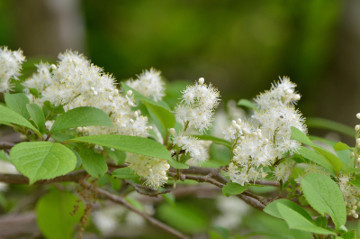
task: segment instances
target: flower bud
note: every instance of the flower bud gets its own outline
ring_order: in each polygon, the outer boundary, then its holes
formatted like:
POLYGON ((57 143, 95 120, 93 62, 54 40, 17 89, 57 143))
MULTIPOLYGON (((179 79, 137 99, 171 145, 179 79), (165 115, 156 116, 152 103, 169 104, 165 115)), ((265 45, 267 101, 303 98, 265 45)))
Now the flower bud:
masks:
POLYGON ((202 77, 201 78, 200 77, 198 81, 200 85, 204 84, 204 78, 202 77))

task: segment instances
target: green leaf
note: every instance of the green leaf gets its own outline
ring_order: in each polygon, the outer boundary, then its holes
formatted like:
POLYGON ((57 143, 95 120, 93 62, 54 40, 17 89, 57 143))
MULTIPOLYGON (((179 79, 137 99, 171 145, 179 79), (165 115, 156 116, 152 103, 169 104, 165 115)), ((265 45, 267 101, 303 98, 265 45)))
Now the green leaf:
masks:
POLYGON ((159 158, 168 160, 172 160, 171 154, 166 148, 166 147, 159 143, 153 140, 141 137, 136 136, 118 135, 95 135, 91 136, 87 136, 79 137, 72 139, 66 142, 81 142, 99 145, 120 150, 127 152, 135 153, 156 158, 159 158))
POLYGON ((291 139, 296 140, 304 144, 311 146, 315 145, 314 144, 308 137, 308 136, 301 131, 295 127, 292 126, 291 129, 292 134, 291 135, 291 139))
POLYGON ((241 186, 240 184, 231 182, 228 182, 222 189, 222 191, 225 196, 236 195, 243 193, 248 188, 245 186, 241 186))
POLYGON ((15 124, 26 127, 31 129, 35 132, 39 134, 41 133, 27 120, 21 115, 14 111, 4 106, 0 105, 0 123, 11 124, 15 124))
POLYGON ((239 106, 241 106, 255 110, 258 110, 258 108, 254 102, 253 104, 253 102, 246 99, 240 99, 237 104, 239 106))
POLYGON ((302 146, 301 145, 297 151, 298 155, 299 154, 305 158, 327 169, 331 172, 333 171, 333 168, 330 162, 323 156, 319 153, 308 148, 302 146))
POLYGON ((306 125, 310 128, 315 128, 326 129, 338 132, 348 136, 353 137, 355 136, 355 131, 353 128, 343 124, 333 121, 325 119, 319 118, 307 118, 306 121, 306 125))
POLYGON ((5 152, 4 150, 0 150, 0 160, 6 161, 10 161, 9 158, 9 157, 5 152))
POLYGON ((310 146, 317 152, 324 156, 325 159, 331 164, 333 169, 335 170, 336 174, 338 174, 341 169, 343 164, 339 158, 330 152, 323 148, 314 144, 305 134, 298 129, 294 127, 291 127, 292 135, 291 134, 291 139, 293 139, 310 146))
POLYGON ((45 117, 41 108, 36 104, 27 104, 26 106, 27 110, 29 113, 31 118, 34 122, 41 132, 44 132, 45 126, 45 117))
POLYGON ((110 148, 105 147, 105 151, 108 156, 118 165, 123 164, 125 162, 126 158, 126 153, 122 151, 116 150, 115 149, 111 150, 110 148))
POLYGON ((323 147, 315 146, 316 145, 312 146, 313 149, 324 156, 329 162, 332 166, 336 173, 337 175, 341 169, 342 169, 343 165, 342 161, 336 156, 330 152, 325 149, 321 148, 323 147))
POLYGON ((346 209, 344 200, 341 192, 337 184, 327 176, 320 174, 307 174, 301 181, 301 187, 303 191, 305 198, 314 209, 324 217, 326 212, 332 219, 337 229, 342 226, 346 224, 346 209))
POLYGON ((359 190, 360 190, 360 175, 356 175, 355 179, 351 180, 350 183, 354 186, 359 190))
POLYGON ((232 148, 232 146, 231 142, 228 141, 220 138, 208 135, 192 135, 192 136, 201 140, 206 140, 211 141, 215 144, 222 145, 230 149, 232 148))
POLYGON ((301 214, 290 207, 281 203, 278 203, 277 206, 279 212, 288 225, 290 229, 295 229, 310 232, 317 234, 322 234, 329 235, 327 234, 336 235, 335 233, 329 230, 316 226, 313 221, 305 217, 301 214))
POLYGON ((144 104, 147 108, 150 111, 158 118, 164 127, 166 129, 173 128, 176 122, 174 114, 162 106, 157 105, 146 102, 143 102, 144 104))
POLYGON ((162 198, 168 203, 173 206, 175 205, 175 197, 174 195, 170 193, 165 193, 167 194, 161 194, 162 198))
POLYGON ((333 148, 337 151, 340 151, 352 149, 346 144, 341 142, 337 142, 334 146, 333 148))
POLYGON ((29 99, 23 94, 22 93, 12 94, 5 93, 4 96, 7 107, 11 109, 21 115, 27 119, 29 118, 29 114, 27 110, 26 106, 29 102, 29 99))
POLYGON ((93 107, 79 107, 68 111, 58 117, 51 128, 51 132, 72 128, 80 127, 85 126, 107 126, 112 127, 112 122, 108 115, 100 109, 93 107))
POLYGON ((134 179, 139 178, 139 176, 135 174, 135 172, 129 168, 127 166, 126 168, 122 168, 116 169, 117 170, 113 171, 112 176, 117 177, 115 178, 128 179, 134 179))
POLYGON ((70 193, 66 192, 53 191, 40 198, 36 206, 37 222, 40 230, 46 238, 51 239, 72 239, 74 235, 74 229, 76 224, 79 223, 84 211, 84 206, 81 201, 78 201, 77 197, 70 193), (78 208, 75 214, 71 214, 74 210, 76 204, 78 208))
POLYGON ((264 212, 272 216, 279 218, 283 218, 281 214, 278 209, 278 204, 282 204, 285 205, 303 216, 306 219, 310 221, 312 221, 312 219, 310 215, 300 206, 294 202, 287 199, 279 199, 274 201, 269 204, 264 208, 264 212))
POLYGON ((107 171, 108 167, 105 160, 103 155, 96 153, 92 150, 88 148, 81 148, 79 151, 80 156, 82 161, 82 164, 85 170, 92 176, 96 178, 102 177, 107 171))
POLYGON ((16 145, 11 149, 10 154, 10 159, 17 169, 20 172, 29 178, 31 184, 38 180, 55 178, 55 177, 66 174, 74 169, 76 165, 76 157, 72 151, 68 148, 63 145, 58 143, 54 143, 46 141, 40 142, 26 142, 20 143, 16 145))

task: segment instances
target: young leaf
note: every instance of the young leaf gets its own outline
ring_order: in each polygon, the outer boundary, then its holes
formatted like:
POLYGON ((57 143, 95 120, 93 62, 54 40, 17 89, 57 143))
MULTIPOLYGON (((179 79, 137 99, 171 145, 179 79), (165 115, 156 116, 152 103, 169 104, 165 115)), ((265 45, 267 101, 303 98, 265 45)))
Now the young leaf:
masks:
POLYGON ((45 128, 45 117, 41 108, 36 104, 27 104, 26 106, 27 110, 31 117, 31 118, 34 122, 41 132, 43 132, 45 128))
POLYGON ((335 170, 336 174, 338 174, 341 169, 343 164, 339 158, 330 152, 323 148, 314 144, 309 138, 309 137, 302 132, 298 129, 294 127, 291 127, 292 135, 291 134, 291 139, 293 139, 310 146, 317 152, 324 156, 325 159, 331 164, 333 169, 335 170))
POLYGON ((118 165, 123 164, 125 162, 126 158, 126 153, 122 151, 117 150, 113 149, 115 150, 108 149, 110 148, 105 147, 105 151, 108 156, 118 165))
POLYGON ((66 192, 53 191, 40 198, 36 206, 36 210, 37 222, 40 230, 46 238, 51 239, 72 239, 74 232, 74 228, 77 223, 79 223, 84 211, 84 206, 81 201, 78 201, 77 197, 70 193, 66 192), (78 209, 77 209, 75 214, 72 214, 75 205, 78 205, 78 209))
POLYGON ((341 142, 337 142, 334 146, 333 148, 337 151, 341 151, 351 149, 347 144, 341 142))
POLYGON ((360 190, 360 175, 356 175, 355 179, 351 180, 350 183, 354 186, 359 190, 360 190))
POLYGON ((125 167, 127 168, 123 168, 115 169, 117 170, 113 171, 112 176, 117 177, 115 178, 128 179, 135 179, 140 177, 134 173, 134 171, 129 168, 125 167))
POLYGON ((85 170, 92 176, 96 178, 98 178, 102 176, 107 172, 108 168, 108 167, 105 160, 103 155, 96 153, 92 150, 87 148, 81 148, 79 151, 80 156, 82 161, 82 164, 85 170))
POLYGON ((206 140, 211 141, 215 144, 223 145, 224 146, 230 149, 231 149, 232 145, 231 142, 228 141, 223 139, 208 135, 194 135, 192 136, 201 140, 206 140))
POLYGON ((71 171, 75 168, 76 164, 76 157, 72 151, 68 148, 63 145, 58 143, 54 143, 46 141, 39 142, 26 142, 20 143, 16 145, 11 149, 10 153, 10 157, 11 161, 15 166, 17 170, 29 178, 31 184, 38 180, 55 178, 55 177, 63 175, 71 171))
POLYGON ((326 158, 319 153, 308 148, 302 146, 301 145, 297 151, 298 155, 299 154, 305 158, 327 169, 331 172, 333 171, 333 168, 326 158))
POLYGON ((61 130, 85 126, 107 126, 112 127, 112 122, 108 115, 100 109, 93 107, 79 107, 68 111, 58 117, 51 128, 51 132, 55 132, 61 130))
POLYGON ((291 129, 292 134, 291 135, 291 139, 296 140, 304 144, 311 146, 315 145, 314 144, 308 137, 308 136, 301 131, 295 127, 292 126, 291 129))
POLYGON ((248 188, 245 186, 241 186, 240 184, 231 182, 228 182, 222 189, 222 191, 225 196, 236 195, 243 193, 248 188))
POLYGON ((242 106, 250 109, 257 110, 258 110, 258 108, 254 102, 253 104, 253 102, 246 99, 240 99, 237 104, 238 106, 242 106))
POLYGON ((11 109, 21 115, 27 119, 29 118, 29 114, 27 110, 26 106, 29 102, 29 99, 23 94, 22 93, 12 94, 5 93, 4 96, 7 107, 11 109))
POLYGON ((315 128, 328 129, 337 132, 353 137, 355 136, 355 130, 352 128, 346 125, 333 121, 325 119, 319 118, 307 118, 306 121, 306 125, 310 128, 315 128))
POLYGON ((346 209, 344 200, 341 192, 337 184, 327 176, 320 174, 315 173, 306 175, 301 181, 301 187, 303 191, 305 198, 314 209, 323 216, 327 214, 331 217, 337 229, 342 226, 346 224, 346 209))
POLYGON ((4 106, 0 105, 0 123, 11 124, 15 124, 26 127, 31 129, 35 132, 39 134, 41 133, 27 120, 21 115, 14 111, 4 106))
POLYGON ((274 201, 269 204, 264 208, 264 212, 274 217, 281 218, 283 218, 278 209, 278 204, 283 204, 300 214, 306 219, 310 221, 312 221, 312 219, 310 215, 300 206, 294 202, 287 199, 279 199, 274 201))
POLYGON ((314 222, 305 217, 301 214, 290 207, 281 203, 278 203, 277 206, 279 212, 288 225, 290 229, 295 229, 310 232, 317 234, 332 235, 336 235, 335 233, 329 230, 320 227, 314 224, 314 222))

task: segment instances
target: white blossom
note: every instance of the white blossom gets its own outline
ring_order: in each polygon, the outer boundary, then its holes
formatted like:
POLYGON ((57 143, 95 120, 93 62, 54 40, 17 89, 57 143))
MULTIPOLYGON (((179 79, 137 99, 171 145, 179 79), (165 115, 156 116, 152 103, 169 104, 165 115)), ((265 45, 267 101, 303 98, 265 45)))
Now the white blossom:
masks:
POLYGON ((214 88, 211 84, 208 85, 204 84, 204 79, 200 78, 198 83, 194 85, 188 86, 184 91, 182 97, 182 102, 175 107, 175 113, 177 121, 181 123, 186 126, 189 131, 197 129, 200 133, 209 128, 212 121, 213 120, 214 110, 218 105, 220 101, 219 97, 220 95, 218 90, 214 88))
MULTIPOLYGON (((262 167, 273 165, 277 159, 282 158, 285 153, 294 153, 299 147, 301 143, 291 139, 291 127, 295 127, 304 133, 308 133, 301 113, 295 109, 294 104, 300 99, 300 95, 295 92, 295 84, 291 82, 288 78, 284 77, 279 83, 273 84, 271 89, 261 94, 255 99, 258 109, 253 114, 251 119, 243 119, 233 120, 230 126, 224 132, 225 138, 233 142, 233 157, 229 166, 229 175, 232 181, 242 184, 266 175, 261 170, 262 167)), ((284 179, 284 169, 285 165, 275 169, 275 176, 279 179, 284 179)))
POLYGON ((147 97, 151 98, 155 101, 160 101, 165 94, 164 91, 165 91, 164 86, 165 85, 161 78, 161 72, 156 70, 153 68, 149 69, 151 70, 146 70, 141 73, 136 80, 130 80, 126 82, 128 85, 143 95, 147 97))
POLYGON ((341 191, 343 195, 346 206, 347 212, 347 214, 353 216, 354 218, 358 218, 357 210, 360 206, 360 200, 359 202, 360 194, 360 190, 359 190, 354 186, 350 183, 351 177, 347 175, 341 175, 343 176, 339 177, 339 181, 338 183, 341 191))
POLYGON ((170 167, 170 166, 166 160, 135 154, 129 153, 126 159, 126 161, 131 169, 135 171, 135 173, 146 180, 147 185, 153 188, 158 188, 168 180, 167 173, 170 167))
POLYGON ((17 80, 19 75, 22 68, 22 64, 25 60, 23 53, 20 49, 16 51, 12 51, 10 50, 6 47, 2 47, 1 49, 0 47, 0 92, 8 92, 12 90, 13 86, 11 82, 11 78, 17 80))
POLYGON ((274 175, 277 181, 283 180, 284 181, 288 180, 287 179, 290 175, 295 165, 295 162, 292 160, 286 160, 286 161, 281 163, 278 165, 277 166, 274 171, 274 175))
POLYGON ((186 153, 190 155, 191 159, 190 159, 194 164, 198 164, 202 162, 203 162, 209 158, 209 155, 208 150, 211 143, 211 141, 200 140, 194 137, 188 136, 175 136, 173 140, 173 143, 177 145, 183 149, 186 153))
POLYGON ((58 56, 60 60, 57 65, 40 64, 37 66, 38 70, 32 77, 24 82, 24 86, 31 88, 35 88, 40 94, 39 98, 32 97, 28 90, 26 91, 33 101, 40 104, 48 100, 56 106, 60 105, 64 106, 65 111, 82 106, 90 106, 98 108, 102 110, 109 115, 113 123, 113 127, 102 127, 96 126, 84 127, 80 129, 81 133, 90 135, 99 134, 116 134, 140 136, 148 136, 149 127, 147 125, 147 118, 143 116, 138 112, 134 112, 131 108, 135 105, 135 101, 130 91, 123 95, 121 95, 116 87, 114 78, 110 75, 104 73, 102 69, 92 64, 82 55, 76 52, 68 51, 58 56))

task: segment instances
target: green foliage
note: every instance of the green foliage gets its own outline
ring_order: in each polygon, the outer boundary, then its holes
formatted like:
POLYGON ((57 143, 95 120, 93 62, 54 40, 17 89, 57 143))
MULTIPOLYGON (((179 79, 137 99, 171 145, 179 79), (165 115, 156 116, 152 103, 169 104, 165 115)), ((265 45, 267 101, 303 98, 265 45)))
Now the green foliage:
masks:
POLYGON ((230 149, 231 149, 232 145, 229 141, 213 136, 209 135, 193 135, 194 137, 199 139, 202 140, 206 140, 211 141, 215 144, 222 145, 230 149))
POLYGON ((8 108, 9 108, 21 115, 27 119, 29 118, 29 114, 27 110, 26 106, 29 102, 29 100, 25 95, 21 93, 16 93, 18 94, 4 94, 5 102, 8 108))
POLYGON ((106 113, 101 110, 97 108, 91 107, 79 107, 68 111, 64 114, 60 115, 54 123, 51 129, 51 132, 54 132, 66 129, 79 127, 86 126, 107 126, 112 127, 112 122, 106 113))
POLYGON ((44 132, 45 128, 45 117, 43 112, 41 108, 36 104, 27 104, 26 107, 27 111, 28 111, 31 118, 30 118, 35 124, 40 131, 40 132, 44 132))
POLYGON ((79 223, 84 211, 84 206, 81 201, 78 201, 77 197, 70 193, 66 192, 62 192, 55 190, 45 195, 38 201, 36 206, 37 222, 39 228, 44 235, 49 239, 72 239, 74 234, 75 225, 79 223), (73 213, 75 209, 75 205, 78 205, 77 209, 75 213, 73 213))
POLYGON ((323 234, 327 235, 329 234, 336 235, 335 233, 331 231, 317 226, 311 221, 302 214, 288 206, 281 203, 279 203, 278 205, 277 203, 277 208, 282 217, 287 223, 291 229, 296 229, 300 230, 314 233, 319 234, 323 234))
POLYGON ((279 218, 283 218, 283 217, 279 211, 278 206, 278 204, 282 204, 285 205, 298 213, 302 215, 301 216, 310 221, 312 221, 312 219, 310 215, 300 206, 294 202, 287 199, 279 199, 272 202, 265 207, 264 212, 272 216, 279 218))
POLYGON ((134 171, 129 168, 125 167, 127 168, 123 168, 115 169, 117 170, 113 171, 112 176, 117 177, 115 178, 128 179, 136 179, 140 177, 138 176, 134 173, 134 171))
MULTIPOLYGON (((291 129, 292 133, 291 138, 309 146, 310 146, 317 152, 323 156, 331 165, 336 174, 338 174, 341 169, 343 165, 342 161, 336 156, 327 150, 321 147, 314 144, 306 135, 296 128, 295 127, 291 127, 291 129)), ((318 157, 314 155, 315 154, 309 155, 309 152, 305 152, 307 155, 311 157, 310 161, 311 160, 315 160, 314 156, 315 156, 318 161, 317 163, 322 165, 328 167, 323 161, 321 158, 320 161, 318 157)))
POLYGON ((40 132, 27 120, 21 115, 18 113, 4 106, 0 105, 0 124, 14 124, 26 127, 33 130, 35 132, 40 134, 40 132))
POLYGON ((229 182, 222 188, 222 191, 225 196, 236 195, 243 193, 248 188, 245 186, 241 186, 241 185, 237 183, 229 182))
POLYGON ((80 142, 94 144, 129 152, 157 158, 165 159, 169 161, 170 165, 176 168, 187 168, 188 166, 172 159, 170 152, 166 148, 166 147, 157 142, 153 140, 141 137, 134 136, 120 135, 96 135, 92 136, 85 136, 72 139, 67 142, 80 142))
POLYGON ((353 137, 355 136, 355 132, 353 128, 350 127, 345 125, 331 120, 320 118, 307 118, 306 123, 309 128, 315 128, 326 129, 341 133, 348 136, 353 137))
POLYGON ((76 164, 76 157, 72 151, 63 145, 58 143, 46 142, 24 142, 15 145, 11 150, 10 153, 11 162, 14 164, 17 170, 29 178, 31 185, 38 180, 46 179, 50 179, 71 172, 75 168, 76 164))
POLYGON ((252 110, 258 110, 258 108, 255 103, 246 99, 240 99, 237 104, 239 106, 240 106, 251 109, 252 110))
POLYGON ((307 174, 301 181, 301 187, 304 193, 305 198, 314 209, 323 216, 327 214, 331 217, 337 229, 345 225, 346 221, 346 209, 344 200, 341 192, 339 188, 335 182, 328 177, 324 175, 320 174, 307 174))
POLYGON ((103 155, 96 153, 91 149, 87 148, 81 148, 79 152, 82 161, 82 165, 87 172, 92 176, 96 178, 102 177, 107 171, 108 167, 105 160, 103 155))

